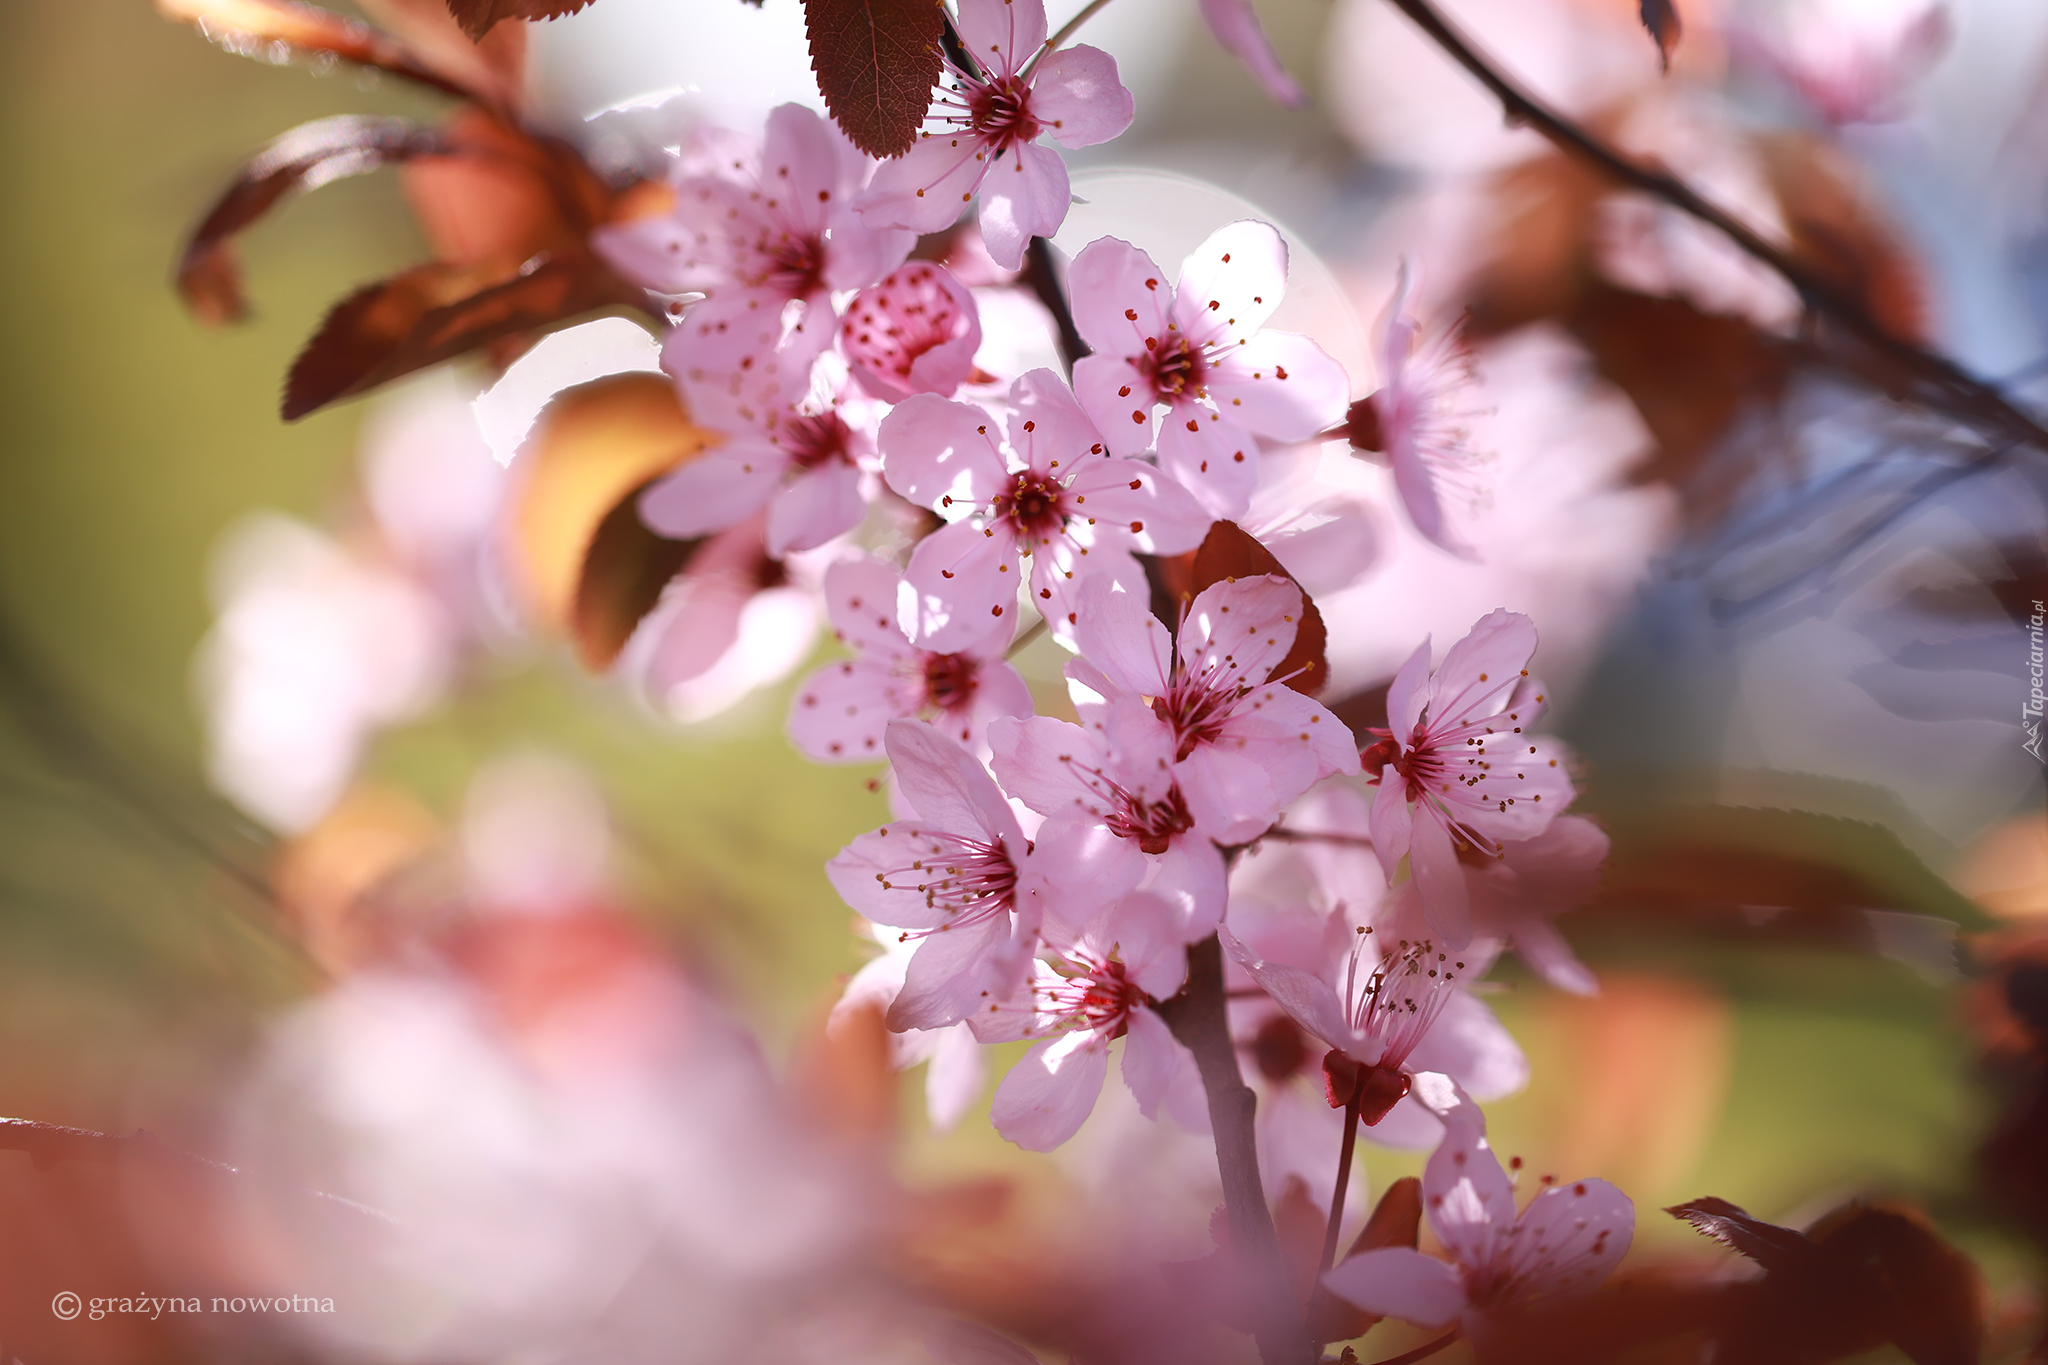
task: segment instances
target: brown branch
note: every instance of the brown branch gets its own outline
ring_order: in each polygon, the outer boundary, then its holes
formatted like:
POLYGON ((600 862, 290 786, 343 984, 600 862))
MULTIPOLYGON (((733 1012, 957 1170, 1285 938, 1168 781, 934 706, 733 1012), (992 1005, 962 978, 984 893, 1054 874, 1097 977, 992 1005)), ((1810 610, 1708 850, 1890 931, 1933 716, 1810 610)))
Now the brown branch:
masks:
POLYGON ((1188 980, 1180 994, 1160 1005, 1159 1011, 1174 1035, 1194 1056, 1207 1098, 1233 1253, 1242 1272, 1248 1277, 1256 1314, 1254 1334, 1264 1365, 1290 1365, 1316 1359, 1320 1352, 1307 1341, 1300 1308, 1288 1286, 1258 1168, 1254 1130, 1256 1097, 1243 1082, 1228 1025, 1220 941, 1214 934, 1188 949, 1188 980))
POLYGON ((1452 1344, 1458 1339, 1460 1334, 1458 1328, 1454 1328, 1446 1334, 1400 1355, 1373 1363, 1373 1365, 1411 1365, 1438 1353, 1452 1344))
MULTIPOLYGON (((1621 184, 1656 197, 1725 234, 1737 247, 1781 275, 1795 290, 1812 313, 1826 317, 1904 375, 1906 393, 1897 395, 2006 439, 2048 452, 2048 429, 2012 403, 1998 387, 1981 380, 1941 354, 1896 337, 1871 317, 1860 303, 1802 265, 1789 251, 1771 242, 1670 173, 1638 164, 1528 93, 1502 73, 1428 0, 1387 0, 1498 98, 1509 121, 1528 125, 1560 149, 1587 162, 1621 184)), ((1843 363, 1843 368, 1868 383, 1868 372, 1843 363)))

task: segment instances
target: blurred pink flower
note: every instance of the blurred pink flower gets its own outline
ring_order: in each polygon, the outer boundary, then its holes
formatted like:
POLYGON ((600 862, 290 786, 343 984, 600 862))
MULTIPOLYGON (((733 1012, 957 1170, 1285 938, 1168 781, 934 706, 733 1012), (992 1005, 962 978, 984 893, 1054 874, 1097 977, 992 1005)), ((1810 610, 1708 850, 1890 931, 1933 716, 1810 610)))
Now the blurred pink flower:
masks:
POLYGON ((982 342, 982 328, 974 296, 942 266, 925 260, 905 265, 853 298, 840 330, 840 346, 862 387, 879 399, 895 403, 917 392, 949 397, 974 373, 973 359, 982 342))
POLYGON ((1472 942, 1471 898, 1458 861, 1461 849, 1499 858, 1502 840, 1533 838, 1570 804, 1575 791, 1555 741, 1533 739, 1523 732, 1540 715, 1546 695, 1526 667, 1538 644, 1535 628, 1525 615, 1497 610, 1481 620, 1432 674, 1427 639, 1394 676, 1387 700, 1392 735, 1368 751, 1367 764, 1381 771, 1372 817, 1372 842, 1390 882, 1403 856, 1408 856, 1424 912, 1447 946, 1460 951, 1472 942))
POLYGON ((1095 1106, 1106 1072, 1109 1042, 1123 1038, 1123 1076, 1146 1117, 1152 1117, 1176 1079, 1193 1071, 1193 1061, 1150 1004, 1173 995, 1186 977, 1186 960, 1177 915, 1166 903, 1142 892, 1125 899, 1064 950, 1033 963, 1034 976, 1021 999, 992 1006, 977 1027, 985 1042, 1032 1036, 1038 1039, 998 1085, 991 1110, 995 1125, 1005 1138, 1029 1150, 1049 1151, 1071 1138, 1095 1106))
POLYGON ((1447 501, 1470 507, 1481 499, 1480 458, 1473 450, 1464 422, 1474 414, 1471 397, 1477 383, 1458 322, 1425 336, 1412 311, 1412 276, 1404 261, 1396 291, 1381 322, 1382 386, 1368 398, 1377 427, 1378 446, 1391 467, 1395 487, 1415 529, 1438 547, 1468 560, 1479 555, 1453 527, 1447 501))
POLYGON ((896 607, 901 574, 881 561, 865 559, 836 563, 825 574, 826 610, 840 640, 854 651, 854 657, 820 667, 799 686, 789 711, 790 737, 807 756, 818 762, 861 762, 882 758, 883 730, 891 720, 908 717, 930 720, 972 750, 985 753, 984 731, 995 717, 1029 716, 1034 708, 1028 686, 1003 657, 1014 631, 1010 622, 992 617, 985 634, 953 653, 939 653, 915 648, 902 633, 896 607))
POLYGON ((1450 1077, 1426 1072, 1415 1079, 1416 1094, 1443 1120, 1446 1132, 1423 1174, 1424 1207, 1432 1230, 1451 1258, 1447 1263, 1403 1246, 1369 1251, 1349 1259, 1326 1274, 1322 1282, 1336 1295, 1370 1312, 1434 1328, 1459 1320, 1467 1338, 1483 1343, 1490 1314, 1536 1298, 1591 1289, 1606 1279, 1631 1244, 1635 1217, 1631 1201, 1611 1184, 1593 1178, 1547 1189, 1517 1214, 1513 1186, 1486 1142, 1484 1115, 1450 1077))
POLYGON ((1195 547, 1207 529, 1207 519, 1184 490, 1146 463, 1106 457, 1102 438, 1057 374, 1035 369, 1011 387, 1007 453, 991 431, 991 417, 979 407, 919 394, 900 403, 880 425, 885 478, 900 495, 952 521, 919 542, 909 561, 899 605, 907 634, 924 649, 953 650, 981 636, 992 619, 1010 619, 1027 557, 1033 598, 1057 636, 1067 634, 1077 590, 1098 576, 1142 590, 1145 579, 1132 553, 1175 554, 1195 547))
POLYGON ((909 152, 881 166, 858 206, 869 224, 934 232, 951 226, 978 189, 981 193, 980 229, 989 254, 1004 270, 1019 270, 1030 237, 1052 235, 1064 220, 1071 197, 1064 159, 1038 141, 1048 137, 1069 149, 1094 145, 1116 137, 1131 124, 1135 105, 1110 55, 1086 44, 1042 52, 1048 34, 1043 0, 962 0, 958 8, 961 41, 983 72, 979 77, 948 63, 951 87, 937 96, 930 117, 944 127, 923 133, 909 152), (997 174, 1007 153, 1008 170, 997 174))
MULTIPOLYGON (((891 1065, 899 1071, 921 1063, 926 1063, 925 1096, 928 1119, 934 1132, 950 1131, 983 1091, 987 1073, 982 1045, 965 1021, 933 1029, 907 1029, 889 1033, 891 1065)), ((871 925, 866 931, 883 949, 852 976, 828 1020, 828 1030, 836 1029, 858 1008, 873 1006, 887 1013, 904 986, 908 967, 921 942, 871 925)))
POLYGON ((1076 328, 1095 352, 1074 364, 1075 391, 1117 455, 1140 455, 1154 444, 1154 406, 1170 409, 1156 440, 1161 465, 1218 517, 1233 518, 1245 512, 1258 479, 1258 437, 1285 442, 1306 440, 1342 420, 1350 384, 1341 366, 1308 337, 1260 330, 1280 301, 1286 284, 1287 247, 1272 226, 1246 219, 1218 230, 1189 256, 1173 289, 1148 254, 1115 237, 1100 238, 1083 248, 1068 272, 1076 328))
POLYGON ((1824 120, 1834 125, 1888 122, 1902 116, 1906 92, 1944 56, 1954 35, 1954 23, 1945 0, 1802 0, 1781 12, 1775 29, 1756 32, 1738 29, 1734 36, 1737 52, 1752 57, 1781 78, 1824 120))
POLYGON ((1241 60, 1276 103, 1292 108, 1304 107, 1308 101, 1306 95, 1282 66, 1249 0, 1199 0, 1200 12, 1212 35, 1220 46, 1241 60))

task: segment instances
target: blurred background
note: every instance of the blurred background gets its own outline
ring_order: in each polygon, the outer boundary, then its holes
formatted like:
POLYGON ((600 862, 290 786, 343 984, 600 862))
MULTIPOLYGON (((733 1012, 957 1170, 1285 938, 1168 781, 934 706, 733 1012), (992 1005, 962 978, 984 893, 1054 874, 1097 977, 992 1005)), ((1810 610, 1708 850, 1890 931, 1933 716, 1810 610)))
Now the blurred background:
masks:
MULTIPOLYGON (((1532 1057, 1533 1087, 1489 1107, 1496 1147, 1566 1176, 1600 1173, 1635 1196, 1651 1250, 1699 1251, 1656 1207, 1710 1192, 1794 1225, 1857 1193, 1912 1200, 1979 1261, 1994 1291, 1993 1326, 2038 1322, 2038 1262, 1975 1156, 2005 1099, 1970 1004, 1986 941, 2030 933, 2048 914, 2042 763, 2024 748, 2030 614, 2048 590, 2041 452, 2000 446, 1796 355, 1797 300, 1714 238, 1643 199, 1604 193, 1500 113, 1378 0, 1268 0, 1257 7, 1309 106, 1276 108, 1179 0, 1116 0, 1083 35, 1117 55, 1140 112, 1129 135, 1072 158, 1082 199, 1060 245, 1116 230, 1169 262, 1247 210, 1281 223, 1295 245, 1290 306, 1371 391, 1373 329, 1404 257, 1419 267, 1427 316, 1466 319, 1483 379, 1474 438, 1496 461, 1476 566, 1440 554, 1398 519, 1377 468, 1358 474, 1382 507, 1366 579, 1331 600, 1333 696, 1369 699, 1425 633, 1445 644, 1496 605, 1536 616, 1559 729, 1585 762, 1582 805, 1616 840, 1601 899, 1560 923, 1604 989, 1572 998, 1509 966, 1489 1000, 1532 1057)), ((535 949, 545 964, 656 962, 761 1040, 765 1075, 799 1075, 846 978, 870 955, 821 869, 843 842, 887 818, 872 771, 806 763, 780 729, 797 670, 687 723, 576 664, 567 645, 502 603, 477 605, 455 644, 403 590, 349 566, 349 546, 405 540, 388 509, 431 486, 489 501, 487 463, 402 464, 411 449, 488 451, 483 432, 423 438, 490 381, 468 362, 287 425, 276 414, 285 367, 337 297, 430 254, 394 175, 348 178, 285 204, 241 243, 255 317, 227 329, 196 323, 168 284, 183 238, 246 156, 287 127, 341 111, 438 118, 448 103, 390 80, 237 58, 135 0, 12 5, 0 87, 7 212, 0 412, 0 1114, 113 1133, 145 1129, 181 1151, 237 1163, 295 1115, 291 1059, 334 1020, 304 1012, 378 954, 355 897, 402 867, 402 913, 441 914, 450 877, 552 878, 630 924, 630 947, 535 949), (347 736, 320 738, 289 706, 234 757, 236 631, 293 630, 295 597, 249 605, 278 563, 348 599, 346 630, 404 658, 350 687, 317 663, 332 634, 278 647, 307 671, 270 684, 361 720, 347 736)), ((1682 2, 1686 31, 1667 78, 1625 0, 1475 0, 1445 6, 1541 93, 1807 249, 1893 322, 2024 396, 2048 373, 2048 10, 2026 0, 1682 2)), ((744 128, 786 98, 814 103, 794 0, 608 0, 531 34, 532 119, 573 138, 597 110, 680 87, 700 113, 744 128)), ((1127 1161, 1112 1113, 1057 1158, 1018 1153, 972 1108, 950 1133, 931 1132, 914 1076, 890 1100, 894 1176, 920 1190, 1002 1176, 1025 1223, 1051 1218, 1127 1161)), ((39 1226, 28 1159, 0 1152, 0 1185, 18 1226, 39 1226)), ((1057 706, 1059 653, 1047 643, 1019 660, 1045 707, 1057 706)), ((1419 1170, 1419 1155, 1366 1148, 1370 1186, 1419 1170)), ((0 1269, 34 1279, 29 1240, 10 1237, 0 1269)), ((1190 1205, 1206 1199, 1200 1148, 1180 1159, 1190 1205)), ((146 1358, 145 1338, 100 1340, 100 1359, 146 1358)), ((394 1056, 434 1033, 397 1031, 394 1056)))

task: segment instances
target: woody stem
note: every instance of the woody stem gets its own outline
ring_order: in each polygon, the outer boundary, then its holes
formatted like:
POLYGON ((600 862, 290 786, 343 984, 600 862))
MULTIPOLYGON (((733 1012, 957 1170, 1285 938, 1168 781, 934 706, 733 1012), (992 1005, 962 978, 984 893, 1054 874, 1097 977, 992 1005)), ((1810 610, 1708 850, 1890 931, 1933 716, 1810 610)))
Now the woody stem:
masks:
POLYGON ((1373 1365, 1411 1365, 1434 1355, 1450 1346, 1458 1339, 1460 1334, 1456 1327, 1444 1335, 1400 1355, 1373 1363, 1373 1365))
POLYGON ((1257 1099, 1243 1081, 1229 1030, 1220 941, 1212 935, 1188 949, 1188 980, 1182 992, 1158 1007, 1175 1038, 1193 1054, 1207 1099, 1232 1246, 1255 1303, 1254 1336, 1264 1365, 1291 1365, 1316 1358, 1315 1346, 1307 1341, 1299 1305, 1289 1289, 1258 1167, 1254 1123, 1257 1099))
POLYGON ((1355 1151, 1363 1083, 1354 1084, 1345 1108, 1343 1135, 1335 1184, 1320 1261, 1319 1276, 1333 1266, 1340 1233, 1342 1216, 1355 1151))

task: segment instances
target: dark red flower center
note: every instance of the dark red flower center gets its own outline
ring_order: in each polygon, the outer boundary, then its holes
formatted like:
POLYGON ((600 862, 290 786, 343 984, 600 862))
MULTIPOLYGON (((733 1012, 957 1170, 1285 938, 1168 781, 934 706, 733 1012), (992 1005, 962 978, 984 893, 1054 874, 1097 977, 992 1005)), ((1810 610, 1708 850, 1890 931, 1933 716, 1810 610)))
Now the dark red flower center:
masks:
POLYGON ((1156 393, 1165 402, 1182 395, 1197 396, 1204 391, 1208 364, 1203 347, 1183 337, 1171 336, 1158 343, 1148 337, 1145 365, 1156 393))
POLYGON ((972 131, 991 141, 998 156, 1013 143, 1033 140, 1039 135, 1041 124, 1029 111, 1030 86, 1015 75, 999 78, 968 93, 968 112, 972 131))
POLYGON ((941 711, 950 711, 966 707, 971 704, 978 682, 979 660, 968 654, 926 654, 923 664, 923 683, 926 705, 941 711))
POLYGON ((1013 475, 1008 485, 993 501, 994 519, 1010 521, 1020 538, 1042 540, 1060 531, 1065 523, 1065 489, 1057 480, 1027 469, 1013 475))
POLYGON ((783 429, 779 444, 790 454, 792 463, 797 469, 810 470, 836 461, 853 463, 850 448, 851 431, 838 413, 827 413, 792 418, 783 429))

